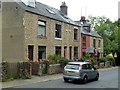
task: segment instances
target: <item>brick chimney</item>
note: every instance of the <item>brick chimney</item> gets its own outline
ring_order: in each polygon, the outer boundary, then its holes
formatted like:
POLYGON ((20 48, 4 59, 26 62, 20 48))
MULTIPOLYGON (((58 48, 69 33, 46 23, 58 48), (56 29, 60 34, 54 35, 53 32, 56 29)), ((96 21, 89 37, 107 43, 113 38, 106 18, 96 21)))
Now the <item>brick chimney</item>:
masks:
POLYGON ((67 7, 65 2, 62 2, 62 5, 60 6, 60 10, 63 14, 67 15, 67 8, 69 7, 67 7))
POLYGON ((85 21, 85 16, 81 16, 81 21, 85 21))

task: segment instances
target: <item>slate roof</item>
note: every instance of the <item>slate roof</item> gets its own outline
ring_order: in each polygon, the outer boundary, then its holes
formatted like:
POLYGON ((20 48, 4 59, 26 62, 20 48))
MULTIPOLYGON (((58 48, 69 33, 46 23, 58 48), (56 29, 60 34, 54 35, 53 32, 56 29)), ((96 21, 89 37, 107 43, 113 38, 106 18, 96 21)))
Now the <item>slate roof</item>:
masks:
POLYGON ((98 33, 92 30, 91 31, 90 33, 93 34, 91 35, 99 38, 102 38, 98 33))
POLYGON ((19 1, 17 3, 25 10, 36 14, 48 17, 52 19, 53 19, 67 23, 74 25, 77 25, 78 27, 78 24, 72 20, 67 16, 65 15, 59 10, 49 6, 41 3, 40 2, 36 2, 36 4, 35 8, 28 6, 26 6, 23 2, 19 1))
POLYGON ((81 31, 82 34, 88 35, 100 38, 103 38, 98 34, 97 33, 97 32, 93 30, 90 30, 90 32, 88 32, 82 27, 86 26, 90 26, 90 24, 84 23, 82 26, 80 21, 76 21, 74 22, 78 23, 78 25, 82 28, 81 31))

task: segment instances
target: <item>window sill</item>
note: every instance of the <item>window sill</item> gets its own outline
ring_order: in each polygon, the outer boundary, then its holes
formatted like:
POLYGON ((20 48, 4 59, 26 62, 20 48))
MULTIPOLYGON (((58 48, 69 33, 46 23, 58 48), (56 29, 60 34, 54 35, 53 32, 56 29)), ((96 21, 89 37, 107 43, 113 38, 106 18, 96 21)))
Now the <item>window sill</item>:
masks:
POLYGON ((79 40, 74 40, 74 42, 79 42, 79 40))
POLYGON ((62 38, 54 38, 57 40, 62 40, 62 38))
POLYGON ((43 39, 47 39, 47 37, 45 36, 38 35, 37 38, 43 39))
POLYGON ((86 47, 81 48, 84 49, 86 49, 86 47))

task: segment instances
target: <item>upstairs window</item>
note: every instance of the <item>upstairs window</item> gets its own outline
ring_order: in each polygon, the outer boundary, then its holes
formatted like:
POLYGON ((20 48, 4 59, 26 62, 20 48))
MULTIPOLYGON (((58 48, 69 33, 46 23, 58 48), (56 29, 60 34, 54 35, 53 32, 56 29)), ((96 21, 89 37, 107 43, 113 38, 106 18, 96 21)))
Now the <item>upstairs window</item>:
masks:
POLYGON ((93 47, 96 48, 96 39, 93 39, 93 47))
POLYGON ((46 22, 44 21, 38 21, 38 35, 41 36, 45 37, 46 35, 46 22))
POLYGON ((78 30, 76 29, 74 29, 74 40, 78 40, 78 30))
POLYGON ((101 41, 99 39, 98 43, 98 47, 102 46, 101 45, 101 41))
POLYGON ((55 30, 55 37, 57 38, 61 38, 61 25, 57 24, 56 23, 55 30))
POLYGON ((84 35, 82 35, 82 48, 86 48, 86 36, 84 35))

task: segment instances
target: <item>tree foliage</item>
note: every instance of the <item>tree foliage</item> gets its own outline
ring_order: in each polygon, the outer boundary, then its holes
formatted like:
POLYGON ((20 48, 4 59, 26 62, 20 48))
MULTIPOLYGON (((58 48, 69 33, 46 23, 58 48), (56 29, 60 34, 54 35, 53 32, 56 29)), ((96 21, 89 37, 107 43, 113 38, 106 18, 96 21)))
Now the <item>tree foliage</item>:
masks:
POLYGON ((111 51, 115 51, 118 50, 118 39, 119 41, 118 36, 118 21, 113 22, 109 20, 111 19, 108 18, 103 16, 101 17, 97 17, 89 16, 88 18, 90 25, 91 23, 91 28, 97 32, 97 33, 103 37, 104 43, 103 41, 104 47, 104 53, 107 54, 111 51))

